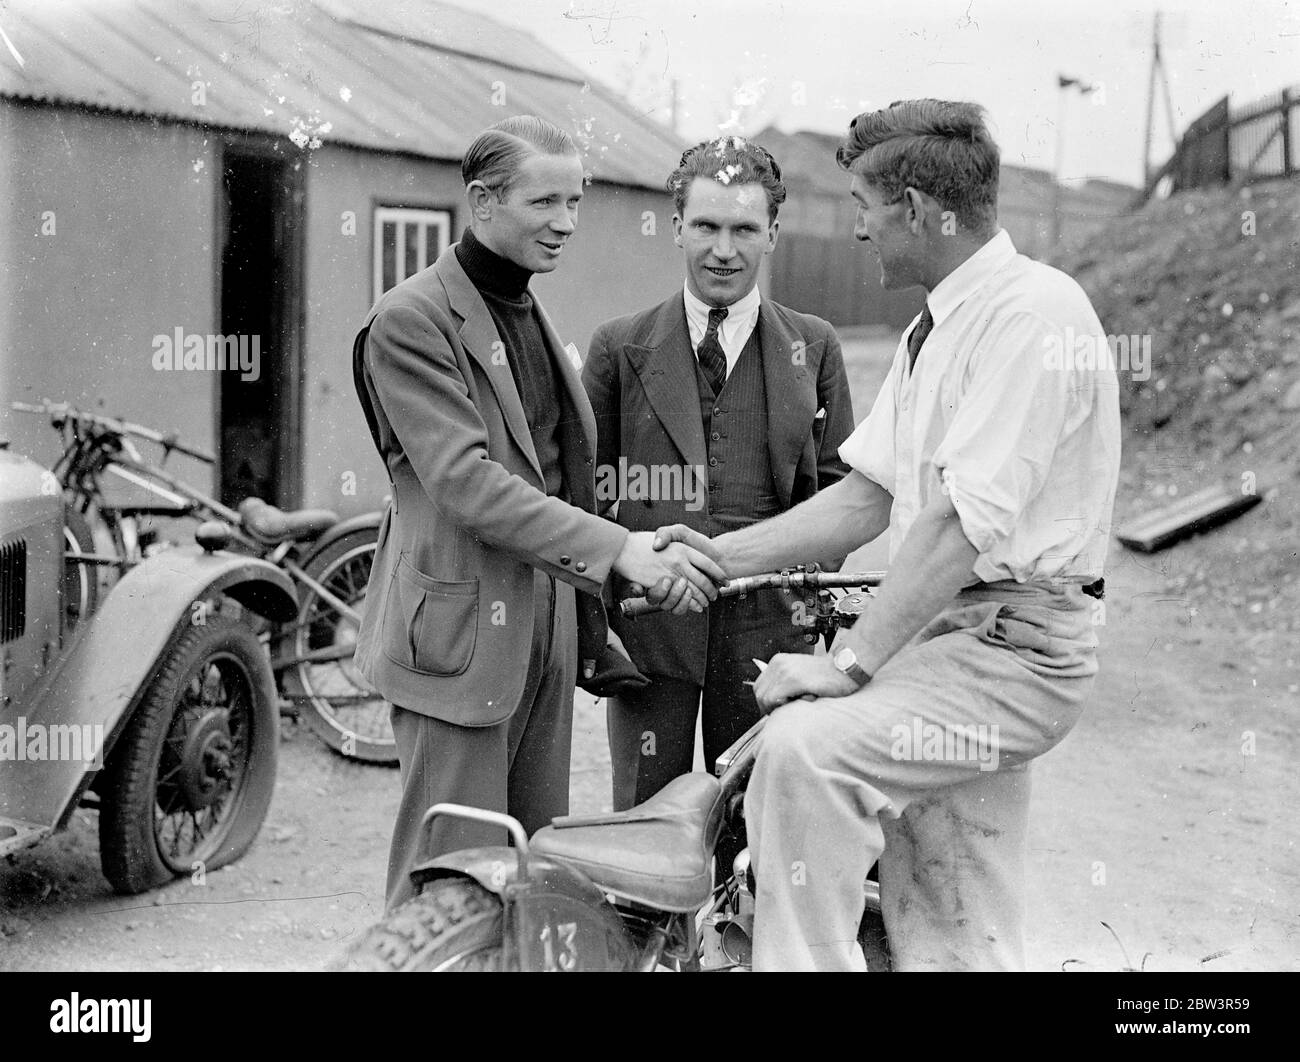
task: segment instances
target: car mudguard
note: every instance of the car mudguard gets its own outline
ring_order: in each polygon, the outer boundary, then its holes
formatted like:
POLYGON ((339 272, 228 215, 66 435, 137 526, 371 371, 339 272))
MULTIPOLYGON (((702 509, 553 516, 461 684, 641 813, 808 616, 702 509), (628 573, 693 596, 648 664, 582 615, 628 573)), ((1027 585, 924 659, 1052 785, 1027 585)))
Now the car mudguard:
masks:
POLYGON ((298 610, 294 588, 288 576, 267 561, 222 551, 207 554, 196 547, 181 547, 153 556, 128 571, 81 626, 15 718, 2 721, 21 729, 16 738, 42 731, 47 755, 33 760, 25 755, 26 743, 15 741, 16 756, 0 772, 0 817, 54 830, 63 827, 94 772, 98 770, 177 640, 190 624, 203 622, 209 604, 227 596, 256 613, 279 623, 293 618, 298 610))
POLYGON ((426 884, 441 878, 456 877, 468 878, 502 899, 506 914, 506 932, 512 935, 506 950, 518 955, 521 970, 629 970, 635 967, 637 949, 629 937, 620 916, 596 885, 574 868, 533 853, 527 856, 527 883, 518 881, 518 850, 510 847, 479 847, 447 854, 418 865, 410 874, 417 893, 426 884))

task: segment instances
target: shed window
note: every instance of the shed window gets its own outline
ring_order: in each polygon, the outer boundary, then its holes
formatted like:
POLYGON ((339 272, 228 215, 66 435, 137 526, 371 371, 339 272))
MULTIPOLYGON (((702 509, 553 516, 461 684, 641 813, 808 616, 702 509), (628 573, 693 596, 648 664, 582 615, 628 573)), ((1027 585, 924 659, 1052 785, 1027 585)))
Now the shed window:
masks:
POLYGON ((449 244, 451 219, 449 211, 407 208, 377 207, 374 213, 374 260, 373 293, 375 299, 401 281, 430 265, 449 244))

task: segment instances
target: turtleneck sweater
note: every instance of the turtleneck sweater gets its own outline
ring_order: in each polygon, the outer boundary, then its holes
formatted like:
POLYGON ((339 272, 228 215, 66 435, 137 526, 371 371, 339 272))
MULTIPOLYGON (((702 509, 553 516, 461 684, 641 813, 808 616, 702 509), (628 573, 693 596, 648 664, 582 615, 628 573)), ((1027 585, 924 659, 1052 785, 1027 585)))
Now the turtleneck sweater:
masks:
POLYGON ((566 497, 558 431, 561 399, 556 372, 528 286, 534 273, 495 253, 467 229, 455 250, 457 260, 484 300, 505 348, 505 355, 520 397, 548 496, 566 497))

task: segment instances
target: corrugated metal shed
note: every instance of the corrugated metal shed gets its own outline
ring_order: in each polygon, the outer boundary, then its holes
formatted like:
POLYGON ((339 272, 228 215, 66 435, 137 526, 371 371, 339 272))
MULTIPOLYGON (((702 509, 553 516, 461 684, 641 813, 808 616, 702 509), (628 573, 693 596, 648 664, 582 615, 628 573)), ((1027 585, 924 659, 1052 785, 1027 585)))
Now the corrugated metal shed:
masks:
POLYGON ((753 140, 770 151, 781 167, 785 182, 792 188, 808 188, 826 196, 838 199, 847 197, 848 177, 835 161, 835 151, 844 138, 839 135, 810 131, 799 131, 790 134, 784 133, 771 125, 754 135, 753 140))
POLYGON ((56 104, 81 105, 129 115, 156 116, 204 126, 259 131, 288 137, 307 149, 327 142, 455 161, 478 131, 509 114, 534 113, 555 122, 576 136, 595 180, 659 189, 685 146, 668 130, 641 115, 528 34, 472 12, 441 3, 409 4, 399 17, 358 0, 287 0, 269 5, 226 0, 6 0, 0 14, 0 96, 56 104))

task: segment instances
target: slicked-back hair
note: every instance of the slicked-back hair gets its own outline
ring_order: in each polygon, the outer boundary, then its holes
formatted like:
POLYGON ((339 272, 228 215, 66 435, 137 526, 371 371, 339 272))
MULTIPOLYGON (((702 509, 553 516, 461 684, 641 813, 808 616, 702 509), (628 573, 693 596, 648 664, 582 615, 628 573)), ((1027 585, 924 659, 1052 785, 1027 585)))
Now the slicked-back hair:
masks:
POLYGON ((961 225, 980 232, 995 223, 999 175, 999 150, 986 125, 983 108, 974 103, 919 99, 893 102, 885 109, 860 114, 851 121, 847 136, 836 152, 838 165, 878 187, 888 202, 899 202, 908 186, 929 194, 954 213, 961 225))
POLYGON ((499 121, 479 134, 467 150, 462 161, 462 176, 466 187, 476 179, 502 198, 507 195, 524 159, 535 152, 550 155, 579 155, 578 148, 570 135, 556 125, 534 115, 517 115, 499 121))
POLYGON ((678 215, 683 216, 691 184, 698 177, 714 180, 724 185, 760 184, 767 196, 769 223, 775 221, 781 204, 785 201, 787 194, 779 166, 769 152, 759 145, 740 137, 733 136, 704 141, 687 150, 666 182, 667 189, 673 196, 678 215))

